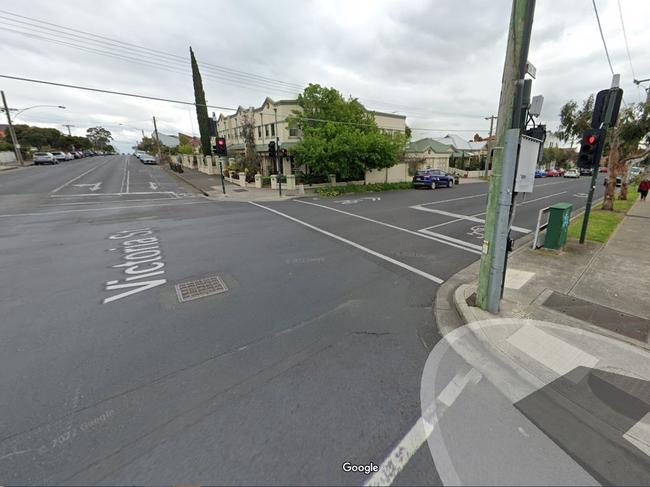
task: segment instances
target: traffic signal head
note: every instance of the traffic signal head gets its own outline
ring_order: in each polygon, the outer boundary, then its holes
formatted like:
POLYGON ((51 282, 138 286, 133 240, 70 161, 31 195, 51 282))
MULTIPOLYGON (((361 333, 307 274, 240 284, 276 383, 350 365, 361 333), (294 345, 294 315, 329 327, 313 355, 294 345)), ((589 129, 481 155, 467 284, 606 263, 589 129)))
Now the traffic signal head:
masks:
POLYGON ((227 154, 227 148, 225 138, 221 137, 217 137, 215 141, 214 151, 215 155, 220 156, 226 156, 227 154))
POLYGON ((276 157, 276 146, 275 141, 271 141, 268 145, 268 153, 269 157, 276 157))
POLYGON ((603 147, 606 133, 605 130, 597 129, 588 129, 583 134, 577 162, 577 166, 580 168, 594 168, 598 167, 599 162, 603 147))

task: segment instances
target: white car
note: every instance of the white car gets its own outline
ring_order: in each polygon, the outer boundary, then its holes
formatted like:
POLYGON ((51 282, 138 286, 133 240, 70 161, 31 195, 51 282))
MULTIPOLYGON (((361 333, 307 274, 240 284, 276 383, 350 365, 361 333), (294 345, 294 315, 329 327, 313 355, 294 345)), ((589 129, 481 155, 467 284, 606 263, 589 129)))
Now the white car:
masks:
POLYGON ((60 151, 55 151, 51 153, 57 161, 66 161, 67 159, 67 157, 65 153, 60 151))
POLYGON ((68 152, 69 153, 65 153, 66 159, 66 161, 70 160, 74 160, 74 155, 72 153, 68 152))
POLYGON ((51 152, 35 152, 33 156, 33 161, 34 165, 51 164, 58 164, 58 161, 51 152))
POLYGON ((567 169, 564 174, 564 178, 579 178, 580 176, 579 172, 575 169, 567 169))
POLYGON ((148 154, 145 154, 141 155, 140 159, 143 164, 157 164, 157 159, 154 157, 148 154))

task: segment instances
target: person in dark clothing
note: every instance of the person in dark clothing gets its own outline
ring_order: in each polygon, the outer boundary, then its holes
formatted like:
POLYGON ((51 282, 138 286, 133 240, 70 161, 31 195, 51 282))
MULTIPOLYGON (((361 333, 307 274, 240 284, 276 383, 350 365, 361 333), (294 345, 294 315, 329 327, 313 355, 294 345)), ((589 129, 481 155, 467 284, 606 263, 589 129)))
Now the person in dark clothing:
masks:
POLYGON ((639 184, 638 191, 640 193, 640 197, 641 201, 646 201, 647 196, 649 191, 650 191, 650 180, 646 179, 645 179, 639 184))

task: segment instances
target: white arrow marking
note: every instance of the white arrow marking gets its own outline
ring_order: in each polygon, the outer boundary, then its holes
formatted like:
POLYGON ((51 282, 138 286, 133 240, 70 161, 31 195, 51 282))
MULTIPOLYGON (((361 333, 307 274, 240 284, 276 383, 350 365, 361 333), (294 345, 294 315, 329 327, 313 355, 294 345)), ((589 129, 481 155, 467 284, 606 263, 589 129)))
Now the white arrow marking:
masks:
POLYGON ((93 192, 99 190, 101 186, 102 183, 100 182, 96 183, 90 184, 76 184, 73 186, 78 187, 88 187, 89 190, 93 192))
POLYGON ((150 189, 154 191, 158 189, 158 185, 157 184, 153 182, 149 182, 149 185, 150 189))

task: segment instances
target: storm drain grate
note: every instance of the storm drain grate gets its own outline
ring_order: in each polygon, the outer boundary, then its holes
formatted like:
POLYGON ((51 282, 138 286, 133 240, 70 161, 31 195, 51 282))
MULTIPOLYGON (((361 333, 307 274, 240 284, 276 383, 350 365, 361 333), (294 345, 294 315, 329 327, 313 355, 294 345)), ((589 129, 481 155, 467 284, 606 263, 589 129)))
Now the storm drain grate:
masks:
POLYGON ((248 190, 240 188, 241 189, 234 189, 231 191, 236 192, 247 192, 248 190))
POLYGON ((226 292, 228 289, 222 279, 218 275, 177 284, 175 287, 179 302, 184 302, 209 296, 226 292))

